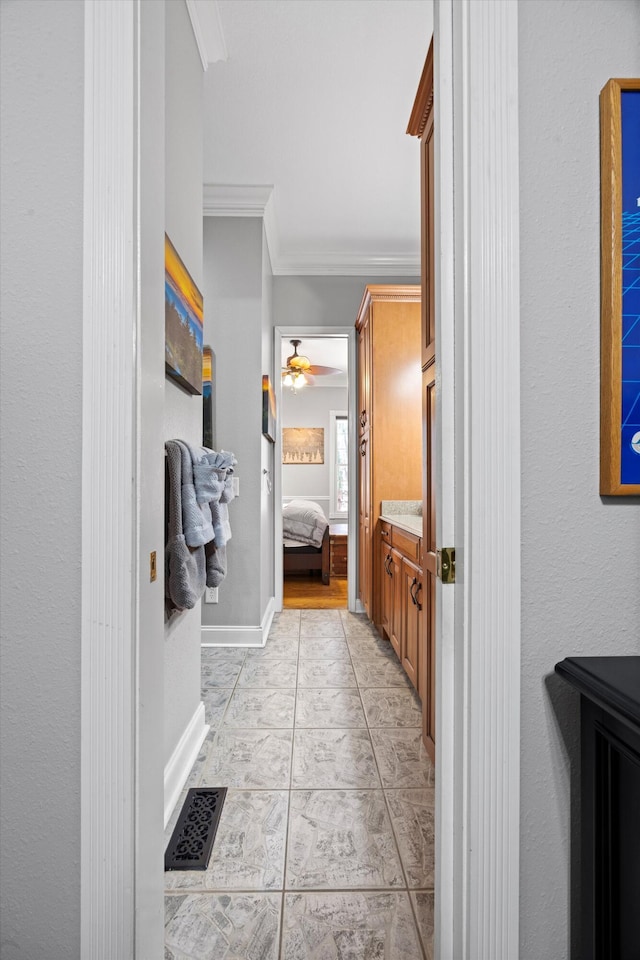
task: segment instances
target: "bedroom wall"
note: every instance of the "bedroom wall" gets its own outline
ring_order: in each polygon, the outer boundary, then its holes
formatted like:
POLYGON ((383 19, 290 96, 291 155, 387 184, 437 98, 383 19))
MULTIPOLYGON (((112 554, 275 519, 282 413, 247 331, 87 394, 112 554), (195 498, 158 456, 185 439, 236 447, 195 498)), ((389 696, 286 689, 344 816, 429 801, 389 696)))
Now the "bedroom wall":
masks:
POLYGON ((569 922, 571 909, 577 909, 579 864, 570 851, 578 832, 579 719, 577 694, 554 674, 554 663, 567 656, 640 654, 640 500, 598 496, 599 442, 599 92, 609 77, 640 77, 640 4, 621 0, 600 3, 577 0, 519 0, 519 26, 522 422, 521 943, 521 960, 562 960, 580 957, 579 930, 569 922))
POLYGON ((323 509, 329 519, 330 492, 330 410, 347 411, 348 397, 348 388, 335 388, 312 386, 293 394, 291 390, 283 389, 282 396, 282 427, 324 427, 325 454, 323 464, 282 464, 282 500, 299 497, 315 500, 323 509))
POLYGON ((3 959, 80 957, 81 597, 81 446, 82 428, 84 4, 69 0, 1 4, 0 57, 2 204, 0 252, 3 320, 0 377, 2 456, 0 462, 1 509, 2 637, 0 684, 0 759, 2 770, 0 896, 0 951, 3 959))
MULTIPOLYGON (((202 159, 203 71, 186 5, 182 0, 168 0, 165 6, 166 46, 165 73, 166 95, 165 118, 165 230, 197 285, 203 292, 202 189, 202 159)), ((200 610, 198 605, 192 610, 175 614, 165 626, 164 648, 165 656, 165 693, 164 742, 165 764, 167 763, 200 704, 200 610)), ((164 393, 164 439, 180 438, 198 445, 202 441, 202 397, 190 395, 172 380, 166 377, 164 393)))

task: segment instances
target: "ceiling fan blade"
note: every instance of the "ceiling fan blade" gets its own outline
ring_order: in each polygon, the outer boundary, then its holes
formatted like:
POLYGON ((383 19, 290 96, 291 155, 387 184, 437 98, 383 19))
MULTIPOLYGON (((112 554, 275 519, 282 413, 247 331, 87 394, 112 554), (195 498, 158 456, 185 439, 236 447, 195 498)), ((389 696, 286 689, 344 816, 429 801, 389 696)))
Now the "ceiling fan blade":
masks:
MULTIPOLYGON (((320 376, 331 375, 338 374, 342 372, 340 369, 326 366, 319 365, 315 365, 311 364, 308 368, 308 372, 313 375, 320 376)), ((305 376, 307 372, 307 369, 305 369, 305 376)))

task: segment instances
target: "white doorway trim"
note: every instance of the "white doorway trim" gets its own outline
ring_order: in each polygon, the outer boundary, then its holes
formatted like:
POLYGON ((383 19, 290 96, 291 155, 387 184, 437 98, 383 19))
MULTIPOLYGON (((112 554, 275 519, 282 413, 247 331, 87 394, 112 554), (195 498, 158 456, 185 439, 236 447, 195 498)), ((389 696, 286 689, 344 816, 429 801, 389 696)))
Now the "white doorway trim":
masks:
POLYGON ((437 718, 435 955, 442 960, 512 960, 519 953, 520 605, 520 427, 518 55, 517 0, 434 0, 434 44, 436 303, 438 350, 437 442, 440 461, 437 479, 438 545, 456 546, 456 586, 437 586, 437 718))
POLYGON ((135 824, 136 596, 137 563, 136 550, 136 441, 137 245, 136 241, 137 34, 138 0, 98 3, 85 0, 85 140, 83 296, 82 574, 81 911, 81 956, 90 960, 134 957, 135 824))
POLYGON ((347 556, 348 575, 347 580, 347 604, 350 611, 356 611, 357 557, 357 524, 358 508, 356 492, 357 486, 356 449, 356 343, 355 326, 274 327, 274 372, 273 379, 278 413, 276 442, 274 452, 274 509, 275 581, 274 590, 276 611, 281 611, 283 606, 282 506, 282 422, 280 412, 282 408, 282 385, 280 373, 281 340, 299 336, 318 338, 346 338, 348 346, 348 409, 349 431, 349 504, 347 556))

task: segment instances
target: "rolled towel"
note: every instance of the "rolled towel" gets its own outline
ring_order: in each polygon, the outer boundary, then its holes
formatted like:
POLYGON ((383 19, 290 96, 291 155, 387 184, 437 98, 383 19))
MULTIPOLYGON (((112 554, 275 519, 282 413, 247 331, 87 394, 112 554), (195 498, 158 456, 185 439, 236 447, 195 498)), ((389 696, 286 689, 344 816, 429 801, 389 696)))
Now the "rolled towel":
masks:
POLYGON ((206 583, 208 587, 218 587, 226 577, 227 569, 227 553, 226 546, 222 546, 218 547, 213 541, 205 546, 206 562, 206 583))

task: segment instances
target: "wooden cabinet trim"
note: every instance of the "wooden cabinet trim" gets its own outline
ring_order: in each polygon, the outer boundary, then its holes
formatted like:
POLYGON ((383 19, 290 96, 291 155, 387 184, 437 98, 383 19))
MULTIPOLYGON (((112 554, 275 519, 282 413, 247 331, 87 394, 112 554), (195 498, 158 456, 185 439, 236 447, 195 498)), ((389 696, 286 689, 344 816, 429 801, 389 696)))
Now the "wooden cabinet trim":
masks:
POLYGON ((421 137, 433 108, 434 89, 433 84, 433 38, 428 51, 406 132, 411 136, 421 137))

